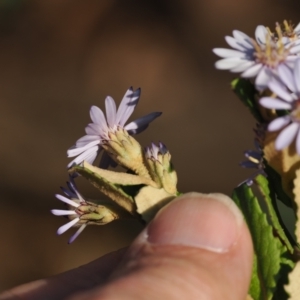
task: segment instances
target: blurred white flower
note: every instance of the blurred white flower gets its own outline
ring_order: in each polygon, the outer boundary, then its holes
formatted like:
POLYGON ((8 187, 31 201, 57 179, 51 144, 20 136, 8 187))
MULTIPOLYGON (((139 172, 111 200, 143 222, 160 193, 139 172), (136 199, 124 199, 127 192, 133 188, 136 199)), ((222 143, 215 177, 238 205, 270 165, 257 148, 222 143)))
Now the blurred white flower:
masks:
MULTIPOLYGON (((131 135, 140 133, 148 127, 149 123, 162 114, 159 112, 153 112, 126 125, 125 124, 133 112, 139 100, 140 94, 140 88, 134 91, 130 87, 125 94, 117 111, 115 102, 112 97, 108 96, 105 100, 106 118, 101 109, 96 106, 92 106, 90 110, 90 115, 92 122, 85 129, 86 135, 77 140, 75 145, 68 150, 67 153, 68 157, 78 156, 68 164, 68 168, 86 161, 91 164, 93 163, 99 153, 102 149, 101 144, 103 140, 109 140, 109 132, 113 132, 119 129, 124 129, 131 135)), ((102 162, 102 167, 105 168, 105 160, 109 157, 104 154, 102 162)))
POLYGON ((300 58, 298 58, 295 63, 294 70, 292 71, 287 67, 278 68, 278 78, 272 78, 268 85, 269 89, 274 92, 277 96, 276 98, 270 97, 262 97, 259 102, 263 107, 276 110, 287 110, 290 112, 283 116, 277 118, 268 125, 268 131, 276 131, 281 130, 275 142, 275 147, 277 150, 281 150, 290 145, 295 139, 297 153, 300 154, 300 58))
POLYGON ((226 42, 234 49, 218 48, 213 49, 213 52, 217 55, 224 58, 216 62, 215 66, 218 69, 230 70, 232 72, 238 73, 242 72, 241 76, 245 78, 251 78, 255 77, 255 85, 258 90, 263 90, 266 88, 269 81, 277 72, 279 68, 284 67, 292 68, 297 55, 296 54, 300 52, 300 40, 288 43, 284 43, 280 27, 276 27, 278 39, 274 39, 274 35, 264 26, 260 25, 256 27, 255 36, 255 40, 250 37, 241 31, 235 30, 233 32, 233 37, 229 36, 225 37, 226 42))

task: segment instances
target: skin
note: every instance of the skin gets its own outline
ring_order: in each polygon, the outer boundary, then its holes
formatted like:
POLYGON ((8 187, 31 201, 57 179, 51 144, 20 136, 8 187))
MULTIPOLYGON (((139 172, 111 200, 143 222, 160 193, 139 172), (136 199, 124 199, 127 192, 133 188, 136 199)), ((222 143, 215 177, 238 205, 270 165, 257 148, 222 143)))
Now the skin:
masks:
POLYGON ((161 210, 151 223, 147 227, 136 239, 129 248, 110 253, 88 264, 53 277, 36 281, 14 288, 0 296, 0 300, 29 299, 63 299, 76 300, 121 299, 219 299, 246 300, 251 274, 253 250, 250 234, 241 214, 230 198, 220 194, 204 194, 190 193, 180 197, 161 210))

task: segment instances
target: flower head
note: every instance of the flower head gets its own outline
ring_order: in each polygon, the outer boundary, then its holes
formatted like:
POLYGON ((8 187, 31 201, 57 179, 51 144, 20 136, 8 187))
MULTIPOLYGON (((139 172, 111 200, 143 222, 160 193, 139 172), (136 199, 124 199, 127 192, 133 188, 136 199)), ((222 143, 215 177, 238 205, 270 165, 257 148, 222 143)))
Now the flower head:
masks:
POLYGON ((79 227, 79 229, 73 234, 69 240, 69 244, 73 242, 85 228, 89 224, 96 224, 101 225, 106 224, 118 218, 118 216, 111 210, 107 207, 88 202, 81 196, 77 189, 72 177, 70 175, 70 181, 66 183, 68 184, 68 189, 61 187, 62 191, 67 197, 56 193, 55 197, 59 200, 67 204, 71 208, 67 210, 55 209, 51 210, 52 214, 59 216, 67 216, 70 220, 69 222, 63 225, 56 231, 59 236, 72 227, 79 227))
POLYGON ((257 139, 256 138, 254 142, 256 150, 248 150, 244 152, 244 156, 245 156, 247 160, 240 163, 240 166, 244 168, 252 168, 257 170, 247 179, 248 180, 242 182, 241 184, 245 182, 249 186, 253 184, 253 180, 256 176, 260 174, 264 176, 267 176, 264 170, 263 155, 262 149, 261 148, 257 139))
MULTIPOLYGON (((105 98, 106 118, 101 109, 96 106, 92 106, 90 110, 90 115, 92 122, 85 129, 86 135, 77 140, 75 145, 68 150, 67 153, 68 157, 78 156, 68 164, 69 169, 71 166, 81 164, 84 160, 92 164, 101 150, 102 150, 102 142, 110 139, 109 134, 110 132, 114 133, 117 129, 124 129, 131 135, 140 133, 148 127, 149 123, 162 114, 159 112, 153 112, 126 125, 125 124, 133 112, 139 100, 140 94, 140 89, 133 91, 133 89, 129 87, 123 98, 118 109, 116 107, 115 101, 109 96, 105 98)), ((105 162, 102 160, 103 166, 105 162)), ((107 156, 103 157, 107 159, 107 156)))
POLYGON ((277 150, 281 150, 288 146, 296 139, 296 149, 298 154, 300 154, 300 58, 295 61, 294 71, 292 71, 286 67, 278 69, 278 78, 273 77, 268 86, 270 90, 274 92, 277 96, 276 98, 270 97, 264 97, 259 100, 260 104, 268 109, 281 110, 288 110, 288 114, 277 118, 268 125, 268 131, 276 131, 281 130, 275 142, 275 147, 277 150))
POLYGON ((255 36, 255 40, 251 38, 243 32, 236 30, 233 31, 233 37, 227 35, 225 38, 227 42, 234 50, 230 49, 218 48, 213 49, 214 53, 223 58, 215 63, 217 69, 227 69, 233 72, 242 72, 241 76, 245 78, 251 78, 256 77, 255 81, 255 85, 258 90, 262 90, 266 88, 269 81, 277 72, 278 69, 282 67, 292 67, 295 60, 297 58, 296 53, 300 53, 300 41, 297 41, 288 43, 283 38, 281 29, 279 25, 276 26, 277 37, 264 26, 260 25, 256 27, 255 36))

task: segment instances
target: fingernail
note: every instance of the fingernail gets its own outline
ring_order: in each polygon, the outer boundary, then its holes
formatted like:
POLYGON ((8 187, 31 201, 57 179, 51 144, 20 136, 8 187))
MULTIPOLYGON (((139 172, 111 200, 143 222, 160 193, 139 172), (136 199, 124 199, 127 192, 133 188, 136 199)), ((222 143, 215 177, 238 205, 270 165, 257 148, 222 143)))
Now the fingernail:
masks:
POLYGON ((208 194, 190 193, 182 196, 175 200, 168 206, 161 210, 149 225, 147 231, 147 236, 148 242, 158 245, 182 245, 196 247, 215 252, 226 252, 235 244, 238 239, 241 226, 243 223, 243 217, 238 208, 230 198, 222 194, 208 194))

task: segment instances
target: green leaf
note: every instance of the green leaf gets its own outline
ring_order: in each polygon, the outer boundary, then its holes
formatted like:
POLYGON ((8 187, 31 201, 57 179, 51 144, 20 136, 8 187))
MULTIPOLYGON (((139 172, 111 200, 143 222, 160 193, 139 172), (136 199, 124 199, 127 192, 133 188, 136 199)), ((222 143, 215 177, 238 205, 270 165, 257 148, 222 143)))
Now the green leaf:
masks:
POLYGON ((290 252, 290 253, 294 253, 294 249, 289 240, 291 237, 289 233, 285 227, 282 221, 278 210, 277 211, 277 207, 275 195, 271 198, 270 195, 269 183, 266 177, 262 175, 258 175, 254 180, 260 192, 263 197, 263 200, 265 204, 267 212, 273 227, 276 234, 284 244, 290 252))
POLYGON ((274 237, 272 225, 268 225, 267 216, 263 211, 258 200, 254 195, 250 187, 248 187, 245 183, 234 190, 233 197, 235 203, 239 206, 243 213, 251 234, 253 242, 255 255, 254 256, 254 264, 249 293, 253 298, 255 300, 268 300, 272 298, 277 286, 278 279, 281 275, 280 273, 281 265, 283 262, 281 259, 286 250, 278 238, 274 237))
POLYGON ((265 121, 261 114, 256 103, 256 99, 258 93, 254 86, 249 80, 242 78, 237 78, 232 81, 231 84, 232 89, 242 102, 247 106, 254 117, 257 121, 261 123, 265 121))

